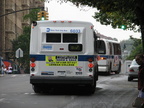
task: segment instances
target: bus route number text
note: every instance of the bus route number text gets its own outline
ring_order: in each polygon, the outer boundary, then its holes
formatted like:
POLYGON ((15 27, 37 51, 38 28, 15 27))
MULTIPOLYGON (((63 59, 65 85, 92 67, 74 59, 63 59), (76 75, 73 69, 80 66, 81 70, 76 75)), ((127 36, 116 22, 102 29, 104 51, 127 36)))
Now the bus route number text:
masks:
POLYGON ((82 31, 79 29, 71 29, 70 32, 73 33, 80 33, 82 31))

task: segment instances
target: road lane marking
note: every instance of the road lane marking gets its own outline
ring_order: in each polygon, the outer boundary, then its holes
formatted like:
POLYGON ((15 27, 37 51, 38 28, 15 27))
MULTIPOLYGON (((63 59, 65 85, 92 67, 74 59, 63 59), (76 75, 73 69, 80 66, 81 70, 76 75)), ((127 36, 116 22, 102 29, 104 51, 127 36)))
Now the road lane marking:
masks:
POLYGON ((10 77, 16 77, 18 75, 13 75, 10 77))
POLYGON ((26 95, 30 95, 28 94, 33 95, 37 93, 35 93, 23 93, 26 95))
POLYGON ((6 98, 2 98, 1 97, 0 102, 3 102, 5 99, 6 98))

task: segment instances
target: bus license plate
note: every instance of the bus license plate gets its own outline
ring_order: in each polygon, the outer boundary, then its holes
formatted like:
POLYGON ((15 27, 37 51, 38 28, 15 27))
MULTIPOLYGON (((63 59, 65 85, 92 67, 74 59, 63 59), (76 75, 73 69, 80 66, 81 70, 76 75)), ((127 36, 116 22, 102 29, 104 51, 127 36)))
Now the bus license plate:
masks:
POLYGON ((66 74, 66 72, 64 71, 58 71, 58 76, 65 76, 66 74))

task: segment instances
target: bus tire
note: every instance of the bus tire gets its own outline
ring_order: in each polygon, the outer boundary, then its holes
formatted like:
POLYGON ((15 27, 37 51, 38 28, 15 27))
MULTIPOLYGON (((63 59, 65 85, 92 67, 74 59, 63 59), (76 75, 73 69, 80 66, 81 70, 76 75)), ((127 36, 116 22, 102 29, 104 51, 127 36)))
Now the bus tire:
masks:
POLYGON ((94 94, 96 89, 96 83, 95 81, 95 85, 91 85, 90 90, 90 94, 94 94))
POLYGON ((112 74, 111 73, 111 63, 110 66, 108 66, 107 76, 108 75, 112 74))
POLYGON ((88 90, 88 94, 94 94, 96 89, 96 79, 95 77, 94 82, 92 85, 89 85, 87 86, 88 90))
POLYGON ((95 79, 97 82, 98 78, 98 66, 99 65, 95 66, 94 71, 95 69, 95 79))
POLYGON ((91 94, 94 94, 96 89, 96 80, 95 83, 92 88, 91 90, 91 94))
POLYGON ((37 85, 32 85, 32 87, 35 93, 40 93, 41 91, 40 87, 37 85))

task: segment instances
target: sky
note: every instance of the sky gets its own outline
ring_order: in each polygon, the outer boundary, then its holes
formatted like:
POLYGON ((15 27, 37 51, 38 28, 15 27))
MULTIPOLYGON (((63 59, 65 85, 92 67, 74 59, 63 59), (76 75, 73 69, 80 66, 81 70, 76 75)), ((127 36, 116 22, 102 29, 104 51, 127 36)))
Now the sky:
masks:
POLYGON ((45 10, 47 10, 49 14, 49 20, 62 20, 79 21, 86 21, 90 22, 94 25, 94 29, 99 33, 109 37, 116 38, 117 38, 119 42, 120 41, 130 39, 128 38, 132 35, 135 38, 139 38, 141 37, 141 33, 136 33, 132 31, 119 29, 113 29, 110 25, 106 26, 107 25, 102 25, 92 17, 97 10, 96 8, 86 7, 78 7, 72 4, 71 2, 63 3, 57 2, 60 0, 48 0, 45 2, 45 10), (51 2, 46 2, 49 1, 51 2))

